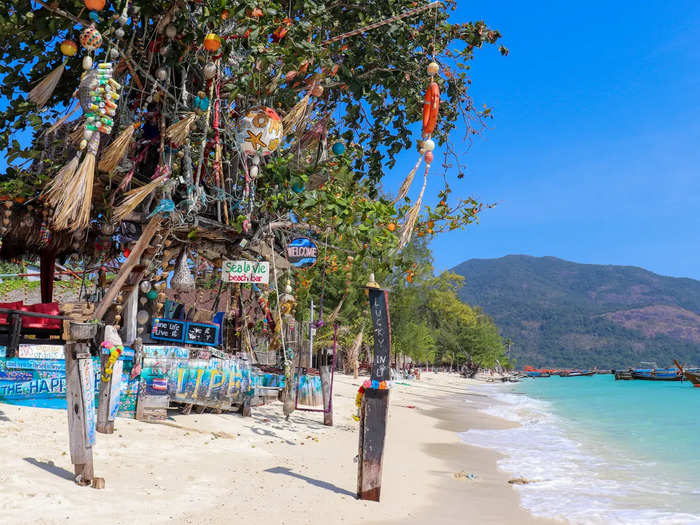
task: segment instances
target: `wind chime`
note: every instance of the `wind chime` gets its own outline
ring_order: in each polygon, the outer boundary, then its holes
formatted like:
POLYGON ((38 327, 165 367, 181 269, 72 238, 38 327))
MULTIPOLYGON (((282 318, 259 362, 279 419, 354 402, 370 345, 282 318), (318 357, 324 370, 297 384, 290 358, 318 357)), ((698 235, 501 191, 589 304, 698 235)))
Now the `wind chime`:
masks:
POLYGON ((409 242, 422 205, 422 201, 427 184, 427 178, 434 156, 435 144, 431 137, 436 125, 439 111, 440 94, 439 86, 434 80, 439 71, 439 65, 433 61, 426 67, 431 79, 425 95, 423 110, 422 139, 418 143, 419 158, 415 165, 402 184, 394 203, 406 197, 415 175, 424 159, 426 163, 424 174, 424 180, 420 194, 416 202, 409 211, 400 236, 399 249, 405 247, 409 242))

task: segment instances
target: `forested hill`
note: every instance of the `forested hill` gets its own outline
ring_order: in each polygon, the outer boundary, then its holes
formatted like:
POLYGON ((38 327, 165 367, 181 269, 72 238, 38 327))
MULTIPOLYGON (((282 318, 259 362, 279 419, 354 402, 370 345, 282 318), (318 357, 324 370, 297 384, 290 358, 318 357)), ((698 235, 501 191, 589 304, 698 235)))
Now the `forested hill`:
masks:
POLYGON ((495 319, 503 337, 513 341, 511 355, 517 358, 518 366, 587 367, 615 368, 637 365, 639 361, 656 361, 659 365, 672 366, 674 357, 683 362, 700 364, 700 282, 692 279, 661 276, 638 267, 580 264, 551 257, 511 255, 498 259, 471 259, 457 266, 452 270, 465 277, 465 284, 458 294, 463 301, 480 306, 495 319))

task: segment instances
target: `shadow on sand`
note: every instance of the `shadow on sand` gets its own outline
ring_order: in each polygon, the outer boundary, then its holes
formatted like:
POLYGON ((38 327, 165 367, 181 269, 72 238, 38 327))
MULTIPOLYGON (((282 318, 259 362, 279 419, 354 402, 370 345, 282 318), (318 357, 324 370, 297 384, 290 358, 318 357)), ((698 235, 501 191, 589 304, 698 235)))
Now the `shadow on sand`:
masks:
POLYGON ((26 458, 22 458, 29 463, 50 473, 57 476, 70 481, 74 481, 75 475, 69 471, 59 466, 55 465, 53 461, 42 462, 37 460, 34 458, 24 457, 26 458))
POLYGON ((270 473, 281 474, 296 478, 304 481, 310 484, 335 493, 350 496, 355 498, 356 494, 345 489, 338 487, 331 483, 319 480, 293 472, 289 468, 283 467, 273 467, 264 471, 270 473))

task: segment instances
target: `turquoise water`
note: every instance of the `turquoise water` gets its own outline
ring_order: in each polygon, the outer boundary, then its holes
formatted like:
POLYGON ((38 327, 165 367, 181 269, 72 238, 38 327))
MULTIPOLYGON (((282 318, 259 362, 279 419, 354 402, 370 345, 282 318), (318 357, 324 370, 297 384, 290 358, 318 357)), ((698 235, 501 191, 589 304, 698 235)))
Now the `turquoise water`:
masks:
POLYGON ((516 384, 483 387, 497 403, 485 412, 519 422, 519 427, 497 431, 469 431, 462 435, 467 443, 497 449, 507 455, 499 464, 501 469, 535 482, 519 488, 524 506, 539 515, 564 518, 573 523, 687 524, 700 522, 700 389, 684 382, 616 381, 610 374, 590 377, 526 379, 516 384))

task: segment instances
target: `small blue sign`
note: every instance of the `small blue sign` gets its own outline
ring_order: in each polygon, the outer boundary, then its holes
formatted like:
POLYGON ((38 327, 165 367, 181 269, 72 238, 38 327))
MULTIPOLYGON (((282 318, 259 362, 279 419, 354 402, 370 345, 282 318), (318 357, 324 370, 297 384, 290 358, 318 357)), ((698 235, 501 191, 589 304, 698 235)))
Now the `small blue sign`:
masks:
POLYGON ((318 248, 314 242, 310 239, 305 237, 301 237, 293 240, 287 244, 286 251, 286 255, 289 262, 292 266, 299 268, 309 268, 315 265, 318 255, 318 248))

